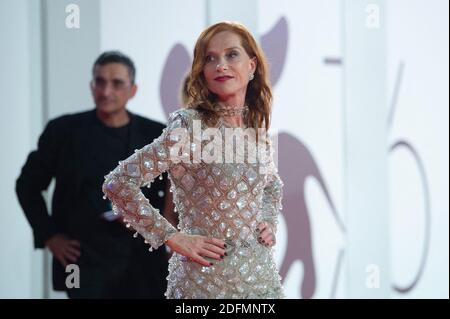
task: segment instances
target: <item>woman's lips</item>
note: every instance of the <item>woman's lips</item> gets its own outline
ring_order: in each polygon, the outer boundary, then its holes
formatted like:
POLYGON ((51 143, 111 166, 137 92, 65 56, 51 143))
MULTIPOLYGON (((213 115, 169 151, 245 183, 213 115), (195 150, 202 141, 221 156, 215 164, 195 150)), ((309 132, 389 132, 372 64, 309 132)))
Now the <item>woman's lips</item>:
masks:
POLYGON ((233 78, 234 77, 228 76, 219 76, 221 77, 217 77, 216 76, 215 81, 221 82, 224 82, 233 78))

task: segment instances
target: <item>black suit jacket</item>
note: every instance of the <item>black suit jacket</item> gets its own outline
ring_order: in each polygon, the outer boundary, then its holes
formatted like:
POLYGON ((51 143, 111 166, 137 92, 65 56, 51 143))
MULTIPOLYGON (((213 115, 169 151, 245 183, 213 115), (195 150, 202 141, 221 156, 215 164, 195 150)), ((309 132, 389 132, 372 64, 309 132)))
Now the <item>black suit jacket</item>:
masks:
MULTIPOLYGON (((141 252, 146 254, 145 258, 152 259, 149 266, 156 271, 167 268, 167 261, 164 247, 150 254, 142 240, 133 239, 131 232, 118 222, 107 222, 99 216, 108 209, 108 202, 103 200, 101 188, 105 175, 115 168, 121 158, 110 158, 103 156, 108 148, 113 148, 115 145, 108 145, 102 137, 105 133, 95 111, 95 110, 63 116, 49 122, 39 139, 37 150, 30 153, 16 183, 16 191, 20 203, 33 231, 35 248, 43 248, 46 240, 56 233, 62 233, 81 242, 81 256, 79 262, 85 265, 112 267, 128 260, 141 252), (42 193, 55 178, 55 188, 53 193, 51 214, 49 215, 42 193), (85 192, 88 183, 95 186, 96 192, 85 192)), ((128 151, 127 157, 133 153, 135 149, 140 149, 162 133, 164 125, 129 112, 130 120, 128 151)), ((150 189, 143 189, 144 193, 154 206, 163 211, 164 197, 160 196, 166 189, 166 175, 163 180, 155 179, 150 189)), ((65 284, 66 272, 59 263, 53 258, 53 285, 55 290, 66 290, 65 284)))

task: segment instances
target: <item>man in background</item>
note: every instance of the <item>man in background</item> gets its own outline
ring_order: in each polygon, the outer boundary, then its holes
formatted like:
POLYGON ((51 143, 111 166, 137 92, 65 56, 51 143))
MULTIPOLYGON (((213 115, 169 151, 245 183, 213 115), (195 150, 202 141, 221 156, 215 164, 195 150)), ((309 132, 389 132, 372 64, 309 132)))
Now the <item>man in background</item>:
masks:
MULTIPOLYGON (((162 134, 164 125, 129 112, 126 108, 128 102, 138 92, 135 80, 136 71, 132 60, 120 52, 112 51, 101 54, 94 63, 91 89, 96 109, 80 113, 62 116, 50 121, 39 139, 37 150, 30 153, 15 185, 19 201, 32 228, 36 248, 48 248, 53 255, 53 286, 55 290, 65 290, 70 298, 164 298, 167 272, 167 255, 164 246, 150 253, 142 237, 135 239, 121 219, 111 213, 111 203, 102 199, 101 187, 105 176, 121 161, 162 134), (77 264, 80 270, 80 288, 67 288, 65 267, 69 264, 77 264), (56 179, 52 201, 52 214, 49 214, 42 192, 47 189, 52 179, 56 179)), ((145 189, 144 193, 155 206, 163 211, 166 198, 167 183, 166 178, 155 180, 150 189, 145 189)))

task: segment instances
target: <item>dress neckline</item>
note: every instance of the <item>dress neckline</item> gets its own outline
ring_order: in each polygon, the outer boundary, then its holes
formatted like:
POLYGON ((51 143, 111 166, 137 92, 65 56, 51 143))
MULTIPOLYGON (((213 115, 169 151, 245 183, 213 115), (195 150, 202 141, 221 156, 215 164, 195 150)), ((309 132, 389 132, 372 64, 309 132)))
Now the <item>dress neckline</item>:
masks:
POLYGON ((237 107, 235 106, 228 106, 230 105, 225 106, 221 105, 217 105, 215 108, 216 112, 221 116, 233 116, 240 115, 244 116, 247 112, 249 108, 248 107, 247 105, 237 107))
POLYGON ((227 122, 226 122, 222 116, 220 116, 218 120, 218 125, 216 126, 220 127, 231 128, 235 129, 239 128, 244 129, 248 128, 246 124, 246 122, 245 118, 243 119, 244 123, 243 126, 233 126, 227 122))
POLYGON ((243 129, 247 128, 246 121, 246 119, 248 114, 249 106, 245 105, 241 107, 227 106, 217 106, 216 110, 219 116, 219 127, 222 126, 228 128, 239 128, 243 129), (243 120, 243 126, 233 126, 227 122, 224 118, 224 117, 231 116, 235 116, 237 115, 241 115, 243 120))

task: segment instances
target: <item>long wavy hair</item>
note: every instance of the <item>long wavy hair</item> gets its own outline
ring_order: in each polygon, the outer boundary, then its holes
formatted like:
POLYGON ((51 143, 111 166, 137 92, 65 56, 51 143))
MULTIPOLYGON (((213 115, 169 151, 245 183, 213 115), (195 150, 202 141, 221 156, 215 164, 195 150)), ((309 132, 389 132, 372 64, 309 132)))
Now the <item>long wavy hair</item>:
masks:
POLYGON ((266 58, 262 50, 246 27, 240 23, 225 21, 213 25, 209 27, 201 33, 196 43, 194 50, 194 55, 187 87, 188 106, 196 109, 203 113, 206 121, 215 125, 217 123, 218 115, 215 109, 217 96, 208 89, 206 80, 203 72, 205 64, 207 48, 212 37, 218 33, 224 31, 230 31, 240 36, 242 46, 250 58, 256 58, 256 69, 254 75, 254 79, 248 83, 245 100, 245 104, 250 108, 247 115, 247 127, 251 127, 256 129, 265 127, 267 131, 270 125, 270 121, 272 98, 272 91, 268 71, 268 66, 266 58))

